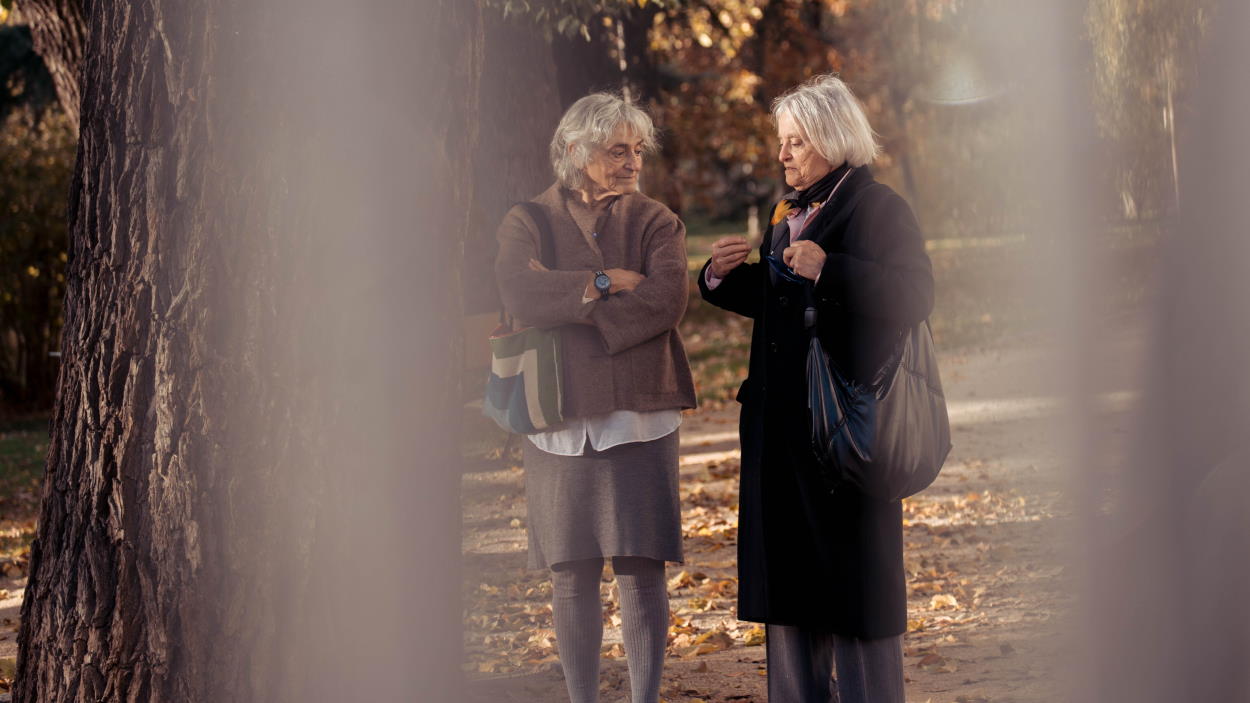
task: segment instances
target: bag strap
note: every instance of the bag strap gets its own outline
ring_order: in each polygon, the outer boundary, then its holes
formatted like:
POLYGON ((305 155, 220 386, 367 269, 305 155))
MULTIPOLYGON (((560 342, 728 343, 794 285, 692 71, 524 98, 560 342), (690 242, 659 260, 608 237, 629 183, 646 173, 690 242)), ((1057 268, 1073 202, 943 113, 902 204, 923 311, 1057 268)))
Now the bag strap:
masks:
MULTIPOLYGON (((817 326, 818 315, 816 306, 815 289, 815 282, 809 281, 803 285, 806 303, 804 313, 804 325, 809 333, 810 338, 819 342, 817 326)), ((849 218, 865 193, 874 186, 880 184, 874 182, 854 194, 838 215, 834 227, 842 227, 849 218)), ((898 351, 901 342, 914 330, 916 326, 902 328, 895 344, 895 350, 874 376, 874 378, 880 377, 892 365, 896 366, 901 363, 901 356, 898 351)), ((927 325, 927 319, 918 324, 927 325)))
MULTIPOLYGON (((554 242, 550 220, 544 207, 531 201, 520 201, 514 204, 525 211, 535 223, 538 229, 538 239, 535 243, 539 259, 546 268, 551 269, 554 265, 554 242)), ((499 322, 500 328, 513 326, 513 321, 507 313, 505 308, 501 303, 499 314, 499 322)))
MULTIPOLYGON (((830 231, 837 230, 845 225, 866 193, 879 183, 873 182, 853 194, 843 207, 839 211, 836 218, 830 226, 830 231)), ((803 285, 806 304, 804 312, 804 326, 812 337, 816 335, 817 315, 815 292, 815 282, 809 281, 803 285)))
POLYGON ((523 201, 517 203, 531 218, 535 223, 538 229, 539 239, 536 243, 538 247, 539 259, 543 265, 550 269, 554 267, 555 260, 554 253, 554 241, 551 224, 545 207, 531 201, 523 201))

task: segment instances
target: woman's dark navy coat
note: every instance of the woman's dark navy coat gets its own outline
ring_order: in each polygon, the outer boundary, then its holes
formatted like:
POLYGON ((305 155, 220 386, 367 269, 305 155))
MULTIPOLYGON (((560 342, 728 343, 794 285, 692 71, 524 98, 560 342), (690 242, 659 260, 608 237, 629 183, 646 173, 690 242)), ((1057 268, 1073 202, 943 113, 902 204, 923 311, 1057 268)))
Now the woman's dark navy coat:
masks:
MULTIPOLYGON (((901 503, 875 501, 844 484, 831 494, 818 474, 810 443, 805 368, 809 337, 802 324, 805 297, 801 286, 778 279, 764 262, 737 266, 713 291, 706 286, 706 266, 698 278, 702 296, 712 304, 754 319, 748 378, 740 388, 742 453, 738 553, 739 575, 738 617, 749 621, 802 626, 866 639, 902 634, 906 627, 906 597, 903 565, 901 503)), ((804 229, 801 239, 812 239, 828 253, 815 293, 822 344, 838 366, 856 380, 866 383, 883 363, 901 332, 929 316, 935 298, 932 271, 919 227, 908 204, 888 186, 875 183, 867 167, 859 167, 848 178, 804 229), (845 205, 856 202, 849 214, 845 205)), ((789 235, 784 218, 763 237, 761 257, 789 235)))

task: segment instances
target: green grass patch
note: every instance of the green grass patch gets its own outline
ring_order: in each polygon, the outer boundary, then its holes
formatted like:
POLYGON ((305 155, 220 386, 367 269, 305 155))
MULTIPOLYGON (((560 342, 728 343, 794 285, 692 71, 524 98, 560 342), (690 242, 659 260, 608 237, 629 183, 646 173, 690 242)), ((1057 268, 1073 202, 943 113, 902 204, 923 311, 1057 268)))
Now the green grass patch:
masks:
POLYGON ((746 220, 723 220, 715 221, 702 217, 694 216, 684 219, 688 237, 706 238, 710 241, 729 234, 744 234, 746 229, 746 220))
POLYGON ((17 486, 26 487, 37 487, 42 476, 48 447, 48 419, 44 417, 7 422, 0 426, 0 499, 11 492, 5 489, 17 486))
POLYGON ((49 443, 47 416, 34 416, 0 422, 0 570, 7 576, 24 575, 29 554, 29 548, 36 531, 36 522, 39 511, 40 489, 49 443))

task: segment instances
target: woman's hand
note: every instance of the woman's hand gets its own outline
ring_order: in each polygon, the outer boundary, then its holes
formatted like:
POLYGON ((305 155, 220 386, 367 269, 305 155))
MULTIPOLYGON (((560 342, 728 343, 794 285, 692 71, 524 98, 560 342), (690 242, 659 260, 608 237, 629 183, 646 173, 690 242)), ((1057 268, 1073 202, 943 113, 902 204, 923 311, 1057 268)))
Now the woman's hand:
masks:
MULTIPOLYGON (((613 294, 625 291, 632 291, 646 278, 642 273, 616 268, 603 271, 612 280, 608 293, 613 294)), ((594 287, 594 275, 592 271, 591 278, 586 287, 584 295, 585 298, 596 299, 600 296, 598 289, 594 287)), ((534 268, 535 264, 541 265, 531 259, 531 267, 535 270, 547 270, 544 268, 540 269, 534 268)))
POLYGON ((751 249, 745 236, 727 236, 719 239, 713 243, 710 269, 712 274, 718 278, 725 278, 732 270, 745 261, 751 249))
POLYGON ((809 240, 800 240, 783 250, 783 261, 800 276, 815 281, 822 271, 826 258, 826 252, 816 243, 809 240))
MULTIPOLYGON (((638 284, 645 280, 646 276, 638 272, 618 268, 614 268, 603 271, 611 280, 611 285, 608 292, 612 294, 634 290, 638 284)), ((542 263, 534 259, 530 259, 529 268, 534 271, 542 272, 549 271, 542 263)), ((587 287, 587 297, 593 297, 592 294, 597 295, 597 290, 593 286, 593 276, 587 287)))
POLYGON ((609 290, 609 294, 614 294, 626 291, 632 291, 647 277, 638 272, 616 268, 603 271, 611 280, 611 286, 609 290))

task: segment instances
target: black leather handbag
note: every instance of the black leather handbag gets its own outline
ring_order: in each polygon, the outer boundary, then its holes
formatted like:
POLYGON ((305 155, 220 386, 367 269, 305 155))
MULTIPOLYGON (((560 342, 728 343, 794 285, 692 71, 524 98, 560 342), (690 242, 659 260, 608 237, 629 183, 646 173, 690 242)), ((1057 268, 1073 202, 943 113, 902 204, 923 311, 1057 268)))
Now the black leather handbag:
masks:
POLYGON ((864 493, 887 502, 908 497, 928 487, 937 476, 951 448, 949 421, 929 324, 925 320, 902 333, 890 357, 867 386, 844 377, 824 351, 816 332, 816 309, 810 295, 804 321, 811 335, 806 369, 813 449, 832 491, 847 481, 864 493))

